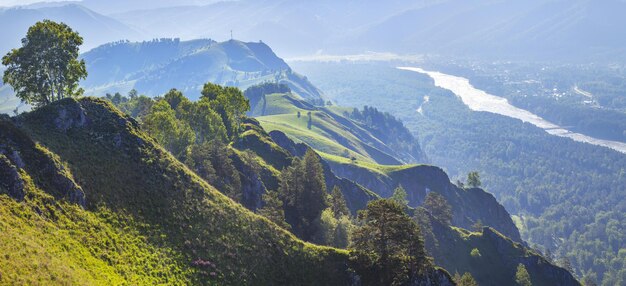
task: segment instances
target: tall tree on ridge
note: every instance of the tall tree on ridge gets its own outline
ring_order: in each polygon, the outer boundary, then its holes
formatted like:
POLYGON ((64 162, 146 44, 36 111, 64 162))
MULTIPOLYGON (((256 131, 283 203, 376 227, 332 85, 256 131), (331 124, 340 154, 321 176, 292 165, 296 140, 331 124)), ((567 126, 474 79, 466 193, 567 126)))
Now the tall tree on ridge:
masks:
POLYGON ((12 50, 2 58, 2 62, 7 68, 4 72, 3 81, 13 87, 17 97, 24 102, 38 106, 46 105, 53 101, 59 100, 68 97, 79 96, 84 91, 78 87, 78 82, 86 77, 87 73, 84 60, 78 60, 79 47, 83 42, 82 37, 65 24, 48 20, 44 20, 30 27, 25 38, 22 39, 22 47, 12 50))

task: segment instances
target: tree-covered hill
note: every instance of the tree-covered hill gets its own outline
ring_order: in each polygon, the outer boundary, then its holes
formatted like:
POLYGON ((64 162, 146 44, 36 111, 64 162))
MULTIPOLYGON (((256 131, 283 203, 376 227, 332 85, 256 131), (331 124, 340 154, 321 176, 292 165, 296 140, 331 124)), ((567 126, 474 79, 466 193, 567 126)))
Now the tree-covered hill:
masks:
MULTIPOLYGON (((375 131, 367 125, 360 125, 361 120, 352 121, 349 113, 358 111, 339 107, 321 108, 306 105, 286 93, 275 93, 278 89, 272 89, 265 85, 264 90, 268 93, 251 99, 253 107, 251 114, 259 115, 258 119, 264 127, 275 130, 270 132, 271 137, 278 145, 296 156, 303 156, 308 144, 318 151, 333 174, 363 186, 382 197, 393 197, 398 187, 403 187, 406 191, 407 206, 414 215, 426 239, 427 249, 437 263, 443 263, 451 272, 470 273, 483 285, 506 285, 514 283, 516 267, 521 263, 526 266, 534 282, 538 285, 579 285, 575 278, 565 270, 544 259, 542 255, 528 248, 522 240, 516 226, 505 208, 490 194, 479 188, 462 188, 451 183, 446 173, 438 167, 423 165, 382 165, 369 158, 352 160, 345 157, 329 154, 322 151, 325 145, 318 142, 332 142, 333 138, 327 132, 313 128, 309 129, 298 121, 297 113, 304 114, 309 111, 322 113, 333 112, 333 117, 339 120, 320 123, 314 122, 323 116, 313 117, 314 124, 327 125, 341 131, 345 139, 357 135, 360 131, 344 126, 359 126, 374 135, 375 131), (451 220, 449 224, 439 222, 428 213, 424 213, 422 208, 429 193, 441 194, 451 209, 451 220), (484 258, 475 258, 470 254, 473 248, 480 248, 484 253, 484 258), (346 116, 338 114, 344 109, 346 116), (295 140, 302 143, 295 143, 291 138, 295 140), (483 230, 483 226, 491 227, 483 230)), ((383 113, 366 109, 360 116, 371 113, 377 116, 384 117, 383 113)), ((383 124, 386 120, 380 121, 376 124, 383 124)), ((253 92, 247 91, 249 97, 253 92)))
POLYGON ((478 226, 471 230, 464 229, 447 225, 439 221, 423 208, 417 208, 415 216, 424 234, 426 248, 429 254, 435 257, 435 262, 455 274, 471 273, 479 285, 516 285, 516 272, 518 265, 522 264, 528 271, 532 285, 581 285, 568 271, 555 265, 540 254, 526 248, 520 244, 511 240, 492 228, 478 226))
POLYGON ((281 281, 286 284, 345 285, 349 278, 345 271, 347 255, 345 251, 304 243, 266 219, 252 213, 221 194, 160 147, 140 130, 135 122, 104 101, 86 98, 80 100, 66 99, 13 119, 2 118, 0 131, 2 178, 1 210, 2 214, 0 246, 5 254, 0 260, 1 283, 138 284, 159 284, 266 285, 281 281))

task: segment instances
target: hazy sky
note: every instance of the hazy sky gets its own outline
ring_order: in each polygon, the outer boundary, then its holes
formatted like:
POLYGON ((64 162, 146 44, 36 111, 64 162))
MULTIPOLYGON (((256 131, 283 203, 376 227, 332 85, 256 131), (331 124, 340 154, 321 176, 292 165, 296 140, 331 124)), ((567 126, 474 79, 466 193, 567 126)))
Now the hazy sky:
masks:
POLYGON ((0 0, 0 6, 5 6, 3 7, 11 6, 22 5, 26 5, 39 2, 59 2, 68 1, 66 0, 50 0, 46 1, 36 0, 0 0))

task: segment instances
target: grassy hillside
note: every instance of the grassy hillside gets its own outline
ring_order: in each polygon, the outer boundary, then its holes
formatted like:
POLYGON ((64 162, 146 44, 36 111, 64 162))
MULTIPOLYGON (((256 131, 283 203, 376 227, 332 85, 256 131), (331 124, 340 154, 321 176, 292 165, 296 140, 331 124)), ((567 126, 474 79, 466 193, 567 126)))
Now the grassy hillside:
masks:
POLYGON ((19 117, 16 124, 7 122, 0 131, 9 144, 0 144, 5 154, 28 154, 36 146, 55 159, 57 173, 70 178, 84 193, 85 209, 71 203, 64 196, 50 197, 50 183, 39 171, 41 162, 30 157, 9 160, 23 182, 26 195, 23 201, 17 201, 2 193, 0 211, 3 216, 0 247, 6 255, 0 258, 0 283, 81 284, 164 284, 257 285, 294 284, 338 285, 347 283, 346 264, 347 252, 304 243, 267 220, 250 212, 221 194, 186 168, 139 130, 135 122, 104 101, 87 98, 80 100, 66 99, 19 117), (8 128, 15 130, 10 137, 5 135, 8 128), (15 141, 16 134, 23 139, 15 141))
POLYGON ((293 139, 299 142, 303 142, 322 153, 349 158, 354 157, 359 161, 389 165, 400 164, 399 160, 394 157, 394 152, 362 126, 334 112, 330 108, 315 107, 310 105, 290 93, 265 95, 265 100, 258 103, 251 112, 267 131, 279 130, 287 134, 293 139))
POLYGON ((491 195, 479 189, 465 190, 454 186, 445 172, 435 166, 402 164, 391 155, 399 156, 361 125, 333 111, 342 109, 337 107, 325 108, 311 106, 289 93, 266 94, 261 100, 252 100, 256 103, 250 114, 261 116, 255 117, 267 131, 278 130, 288 135, 293 141, 305 143, 318 152, 337 176, 350 180, 368 189, 382 197, 389 197, 400 184, 407 190, 410 207, 420 206, 428 192, 434 191, 443 194, 455 210, 454 224, 461 227, 469 228, 478 220, 499 230, 517 241, 521 241, 519 233, 508 213, 491 195), (390 152, 384 154, 381 149, 390 152), (309 124, 309 111, 311 115, 309 124))
MULTIPOLYGON (((279 178, 280 172, 291 164, 294 157, 303 157, 306 152, 310 147, 303 144, 297 144, 290 139, 283 133, 279 131, 273 131, 269 134, 260 126, 259 122, 253 119, 248 119, 243 124, 245 131, 240 137, 232 146, 236 151, 238 157, 235 161, 241 162, 241 165, 246 165, 245 160, 242 159, 242 152, 249 151, 253 154, 260 170, 260 179, 264 188, 243 188, 244 197, 255 197, 257 201, 250 203, 243 203, 248 207, 261 205, 260 197, 267 190, 277 190, 279 186, 279 178)), ((349 180, 337 177, 332 171, 327 163, 322 162, 327 190, 332 190, 336 185, 340 188, 343 194, 349 209, 355 214, 359 210, 364 209, 369 201, 380 197, 369 190, 349 180)), ((248 176, 242 176, 241 180, 249 180, 248 176)))

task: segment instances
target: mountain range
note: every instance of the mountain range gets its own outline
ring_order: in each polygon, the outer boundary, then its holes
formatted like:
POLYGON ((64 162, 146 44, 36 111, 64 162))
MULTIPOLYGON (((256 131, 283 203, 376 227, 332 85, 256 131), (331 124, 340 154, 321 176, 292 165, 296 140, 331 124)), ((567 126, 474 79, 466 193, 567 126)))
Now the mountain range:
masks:
POLYGON ((559 60, 594 59, 623 61, 624 41, 624 21, 622 16, 626 11, 626 3, 619 0, 592 1, 588 0, 539 0, 523 1, 501 0, 472 0, 415 1, 401 0, 380 2, 376 1, 295 1, 275 0, 253 1, 240 0, 203 5, 135 11, 111 15, 122 22, 156 34, 169 36, 177 31, 183 31, 182 38, 206 37, 226 38, 232 29, 237 38, 253 41, 261 39, 271 44, 281 54, 287 56, 320 53, 361 53, 367 51, 406 53, 429 53, 513 59, 559 60), (249 19, 239 22, 235 19, 249 19))
POLYGON ((0 46, 0 52, 4 53, 18 44, 28 25, 45 18, 65 22, 80 29, 85 41, 84 51, 108 42, 122 40, 150 40, 156 38, 180 38, 184 40, 203 38, 225 40, 233 37, 247 42, 266 41, 280 54, 287 57, 317 54, 352 54, 370 51, 409 54, 434 54, 493 59, 572 61, 623 61, 625 32, 621 28, 626 24, 621 16, 626 12, 626 3, 620 0, 535 0, 525 1, 503 0, 455 0, 411 1, 407 0, 379 1, 331 1, 275 0, 195 1, 187 0, 174 4, 163 1, 117 2, 104 5, 99 1, 91 1, 32 5, 0 10, 0 21, 6 29, 2 31, 3 42, 0 46))

